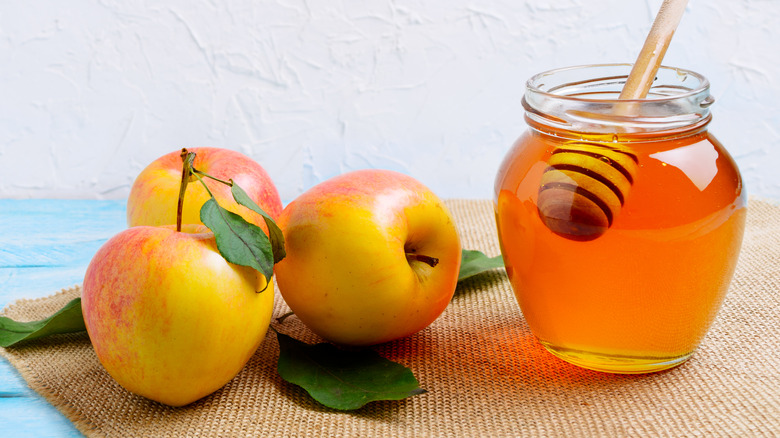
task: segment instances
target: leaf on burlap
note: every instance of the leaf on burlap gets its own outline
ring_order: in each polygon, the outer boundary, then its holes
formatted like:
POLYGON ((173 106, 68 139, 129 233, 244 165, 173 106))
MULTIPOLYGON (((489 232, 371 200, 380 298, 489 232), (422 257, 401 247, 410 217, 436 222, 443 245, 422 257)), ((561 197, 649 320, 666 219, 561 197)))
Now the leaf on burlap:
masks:
POLYGON ((489 257, 477 250, 468 250, 464 249, 462 252, 462 257, 458 280, 458 282, 497 268, 503 268, 504 264, 502 256, 489 257))
POLYGON ((329 343, 307 344, 282 334, 277 334, 280 346, 280 355, 278 363, 278 372, 284 380, 302 387, 317 401, 328 407, 341 410, 352 410, 357 409, 372 401, 383 400, 399 400, 426 392, 419 385, 411 370, 404 366, 386 359, 370 349, 350 350, 342 350, 329 343))
POLYGON ((86 330, 81 307, 81 298, 75 298, 69 302, 61 309, 49 317, 41 320, 28 322, 19 322, 6 317, 0 317, 0 347, 7 347, 12 346, 22 341, 34 339, 55 334, 73 333, 86 330))

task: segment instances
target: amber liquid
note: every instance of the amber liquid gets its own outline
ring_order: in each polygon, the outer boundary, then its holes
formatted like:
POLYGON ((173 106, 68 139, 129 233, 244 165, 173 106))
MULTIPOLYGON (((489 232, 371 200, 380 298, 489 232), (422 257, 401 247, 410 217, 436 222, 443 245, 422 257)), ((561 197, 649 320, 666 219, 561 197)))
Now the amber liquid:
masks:
POLYGON ((550 352, 563 359, 586 368, 619 373, 651 372, 675 366, 688 358, 700 343, 720 307, 732 277, 741 243, 746 211, 746 199, 736 165, 722 146, 705 131, 680 138, 619 143, 637 157, 638 167, 631 189, 619 213, 604 234, 590 241, 576 241, 553 233, 542 221, 536 204, 542 176, 553 151, 563 143, 561 139, 530 130, 515 145, 505 159, 496 181, 495 209, 501 247, 509 276, 520 307, 533 333, 550 352))

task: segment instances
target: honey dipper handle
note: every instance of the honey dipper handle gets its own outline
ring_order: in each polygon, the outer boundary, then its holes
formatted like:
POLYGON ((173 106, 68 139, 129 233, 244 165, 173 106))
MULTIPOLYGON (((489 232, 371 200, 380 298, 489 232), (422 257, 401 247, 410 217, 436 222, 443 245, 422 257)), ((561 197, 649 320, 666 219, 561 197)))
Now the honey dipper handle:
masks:
POLYGON ((646 97, 651 86, 675 31, 680 21, 687 4, 688 0, 664 0, 638 57, 628 77, 619 99, 623 100, 642 99, 646 97))

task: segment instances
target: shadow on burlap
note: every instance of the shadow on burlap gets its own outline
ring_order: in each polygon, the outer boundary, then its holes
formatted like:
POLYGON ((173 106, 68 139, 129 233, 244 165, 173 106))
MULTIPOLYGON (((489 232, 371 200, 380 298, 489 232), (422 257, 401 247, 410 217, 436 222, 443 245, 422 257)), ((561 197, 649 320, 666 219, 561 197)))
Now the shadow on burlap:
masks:
MULTIPOLYGON (((96 436, 389 436, 394 437, 473 436, 780 436, 780 210, 780 206, 754 199, 749 204, 747 229, 735 279, 715 323, 693 358, 673 370, 647 375, 611 375, 577 368, 553 357, 534 340, 519 310, 502 269, 461 283, 448 309, 433 325, 414 336, 376 347, 377 352, 411 368, 427 393, 401 401, 375 402, 354 412, 340 412, 320 406, 300 388, 282 381, 276 371, 279 344, 272 331, 243 371, 221 390, 184 408, 171 408, 131 394, 115 383, 98 362, 86 334, 59 335, 0 351, 17 368, 28 384, 66 415, 84 434, 96 436)), ((447 202, 460 228, 464 248, 479 249, 491 256, 499 253, 491 202, 452 200, 447 202)), ((77 286, 46 298, 19 301, 4 309, 6 316, 26 320, 44 318, 81 293, 77 286)), ((282 332, 307 342, 321 341, 292 316, 276 326, 282 332)), ((275 318, 290 310, 278 294, 274 314, 275 318)))

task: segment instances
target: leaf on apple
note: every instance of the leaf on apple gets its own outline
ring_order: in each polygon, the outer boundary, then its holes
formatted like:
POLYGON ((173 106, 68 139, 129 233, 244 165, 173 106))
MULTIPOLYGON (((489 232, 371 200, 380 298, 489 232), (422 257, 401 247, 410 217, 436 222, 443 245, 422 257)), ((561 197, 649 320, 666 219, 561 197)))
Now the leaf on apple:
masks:
POLYGON ((462 252, 461 264, 459 273, 458 282, 496 268, 503 268, 504 264, 502 256, 489 257, 477 250, 466 250, 465 248, 462 252))
POLYGON ((239 265, 251 267, 261 272, 269 282, 273 272, 273 262, 274 258, 271 243, 261 228, 248 222, 239 215, 225 209, 218 204, 215 199, 212 198, 205 202, 201 209, 200 214, 201 221, 214 233, 219 252, 228 262, 239 265))
POLYGON ((383 400, 399 400, 426 392, 420 385, 409 368, 386 359, 370 349, 363 349, 355 351, 342 350, 328 343, 310 345, 285 335, 277 333, 280 346, 280 355, 278 363, 278 372, 284 380, 302 387, 318 402, 328 407, 340 410, 352 410, 357 409, 372 401, 383 400))
POLYGON ((249 208, 263 217, 269 231, 269 237, 272 248, 274 260, 274 264, 279 262, 286 256, 283 233, 274 220, 246 194, 246 192, 234 182, 231 187, 231 192, 236 202, 241 205, 249 208))
POLYGON ((51 316, 42 320, 27 322, 18 322, 6 317, 0 317, 0 347, 7 347, 12 346, 22 341, 34 339, 50 335, 57 334, 72 333, 86 330, 81 307, 81 298, 75 298, 69 302, 61 309, 51 316))

